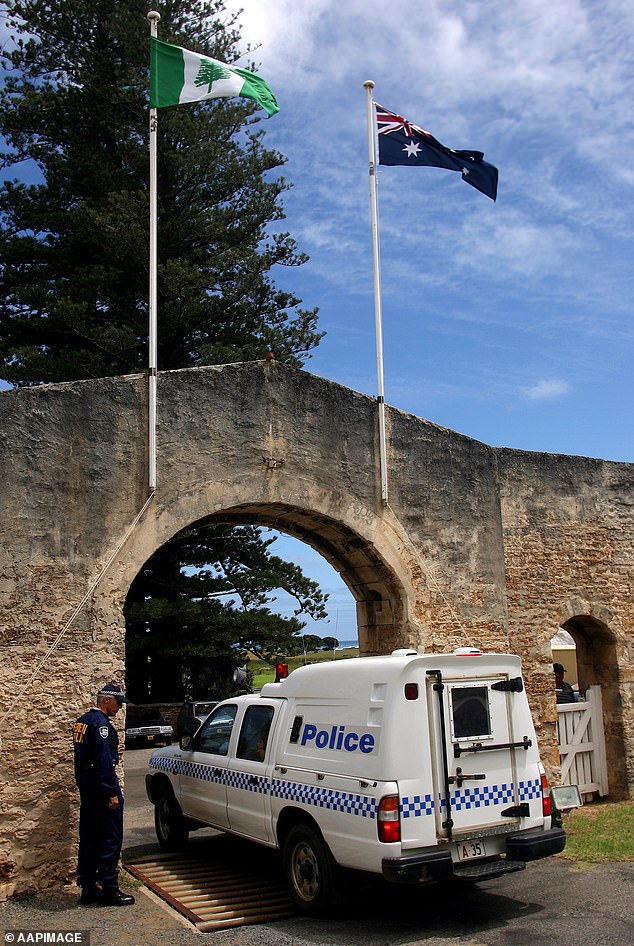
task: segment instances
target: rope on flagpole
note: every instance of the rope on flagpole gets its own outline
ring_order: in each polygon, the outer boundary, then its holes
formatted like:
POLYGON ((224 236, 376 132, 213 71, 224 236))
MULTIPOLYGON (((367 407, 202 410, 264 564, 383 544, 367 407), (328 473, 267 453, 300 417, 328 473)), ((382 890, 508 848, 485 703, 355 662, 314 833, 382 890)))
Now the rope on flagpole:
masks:
MULTIPOLYGON (((149 121, 150 203, 149 282, 148 392, 148 484, 150 491, 155 491, 157 483, 156 442, 157 418, 157 276, 158 212, 157 208, 158 130, 157 108, 150 108, 149 121)), ((157 37, 160 14, 156 11, 151 11, 147 14, 151 36, 157 37)))
POLYGON ((375 323, 378 387, 377 396, 379 429, 381 495, 382 506, 388 506, 388 485, 383 366, 382 311, 379 246, 377 185, 374 105, 372 94, 375 84, 371 79, 363 83, 366 90, 369 170, 373 258, 374 282, 375 323))

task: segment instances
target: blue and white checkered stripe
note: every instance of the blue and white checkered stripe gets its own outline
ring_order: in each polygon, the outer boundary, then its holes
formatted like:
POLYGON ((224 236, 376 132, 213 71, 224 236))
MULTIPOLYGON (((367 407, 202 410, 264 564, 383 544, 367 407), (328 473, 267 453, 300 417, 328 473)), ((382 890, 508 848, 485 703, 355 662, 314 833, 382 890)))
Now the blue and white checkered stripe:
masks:
POLYGON ((434 802, 433 797, 429 794, 424 795, 403 796, 401 800, 401 817, 406 818, 423 816, 432 814, 434 810, 434 802))
POLYGON ((188 760, 169 757, 151 757, 150 762, 150 767, 170 774, 195 778, 205 781, 220 784, 226 784, 226 778, 228 770, 209 765, 192 762, 188 760))
MULTIPOLYGON (((240 771, 169 757, 155 757, 150 760, 150 767, 162 771, 270 796, 309 806, 375 819, 377 811, 377 798, 355 793, 344 792, 284 779, 257 777, 240 771)), ((452 807, 454 811, 463 811, 513 803, 514 787, 512 783, 502 783, 498 785, 461 788, 452 793, 452 807)), ((431 794, 402 796, 400 806, 401 817, 405 819, 432 815, 436 804, 441 811, 446 808, 446 800, 441 795, 436 802, 431 794)), ((541 797, 541 781, 537 778, 518 782, 518 799, 523 802, 541 797)))
MULTIPOLYGON (((514 783, 502 783, 497 785, 456 789, 451 796, 452 810, 457 811, 464 811, 500 805, 508 805, 514 801, 514 783)), ((401 817, 405 818, 425 816, 433 814, 435 806, 434 798, 428 794, 424 795, 404 796, 401 800, 401 817)), ((518 783, 518 795, 521 802, 541 797, 541 783, 539 779, 523 780, 518 783)), ((441 811, 446 808, 446 799, 441 795, 437 802, 438 806, 441 811)))
MULTIPOLYGON (((451 800, 452 808, 455 812, 512 803, 514 799, 513 783, 503 783, 499 785, 477 787, 461 788, 452 793, 451 800)), ((447 807, 444 797, 441 802, 441 808, 447 807)))
POLYGON ((541 799, 542 795, 542 787, 540 778, 529 780, 521 780, 519 783, 519 797, 520 801, 528 801, 534 799, 541 799))
POLYGON ((286 780, 272 779, 271 796, 307 805, 345 813, 372 819, 376 818, 377 799, 359 794, 333 790, 286 780))
POLYGON ((255 777, 251 774, 170 757, 155 757, 150 760, 150 766, 155 769, 173 774, 200 779, 200 780, 292 801, 297 803, 372 819, 376 818, 377 802, 375 798, 361 794, 339 791, 277 778, 255 777))

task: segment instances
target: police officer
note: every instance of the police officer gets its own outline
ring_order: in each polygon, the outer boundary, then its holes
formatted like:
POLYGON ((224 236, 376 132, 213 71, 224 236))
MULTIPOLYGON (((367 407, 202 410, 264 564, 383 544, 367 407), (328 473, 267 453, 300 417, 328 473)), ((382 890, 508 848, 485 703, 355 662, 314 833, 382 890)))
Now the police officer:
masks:
POLYGON ((118 735, 110 720, 128 700, 120 686, 109 682, 97 694, 96 706, 78 718, 73 728, 75 778, 80 794, 79 845, 77 881, 81 889, 80 903, 84 905, 123 906, 133 904, 135 898, 122 892, 118 884, 118 866, 123 840, 123 798, 115 767, 119 761, 118 735))

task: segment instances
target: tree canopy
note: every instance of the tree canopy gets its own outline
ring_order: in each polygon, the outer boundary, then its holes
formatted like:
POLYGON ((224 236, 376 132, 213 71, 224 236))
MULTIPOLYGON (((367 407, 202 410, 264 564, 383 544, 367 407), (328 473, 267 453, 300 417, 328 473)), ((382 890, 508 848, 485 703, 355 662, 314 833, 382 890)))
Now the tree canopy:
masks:
MULTIPOLYGON (((217 698, 227 695, 233 671, 251 654, 271 663, 278 657, 301 653, 305 645, 300 633, 305 625, 299 618, 304 613, 318 620, 326 617, 325 599, 317 583, 305 577, 299 567, 272 554, 270 548, 276 537, 263 538, 257 526, 197 526, 184 531, 150 558, 131 586, 126 603, 128 690, 135 702, 152 698, 179 700, 187 696, 217 698), (294 616, 282 618, 268 607, 279 588, 296 601, 294 616)), ((310 645, 322 639, 310 636, 310 645)))
MULTIPOLYGON (((0 190, 0 376, 17 386, 137 372, 147 366, 149 203, 149 29, 146 0, 11 0, 6 4, 12 37, 1 54, 6 76, 0 99, 1 166, 6 178, 0 190)), ((316 310, 304 310, 295 294, 275 288, 272 272, 276 267, 299 267, 306 259, 290 235, 275 229, 284 216, 282 198, 289 185, 277 172, 286 159, 265 144, 263 113, 248 99, 234 98, 159 110, 158 368, 167 369, 258 359, 273 349, 278 359, 299 367, 319 340, 316 310)), ((222 0, 162 0, 160 37, 229 63, 240 61, 239 34, 235 19, 225 11, 222 0)))

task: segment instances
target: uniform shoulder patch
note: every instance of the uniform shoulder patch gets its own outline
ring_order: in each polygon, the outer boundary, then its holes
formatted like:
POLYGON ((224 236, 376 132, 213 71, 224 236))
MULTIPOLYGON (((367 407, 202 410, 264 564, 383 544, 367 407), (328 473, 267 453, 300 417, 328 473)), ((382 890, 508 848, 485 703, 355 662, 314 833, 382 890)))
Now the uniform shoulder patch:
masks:
POLYGON ((101 726, 99 729, 100 734, 102 738, 107 739, 109 731, 107 726, 101 726))

